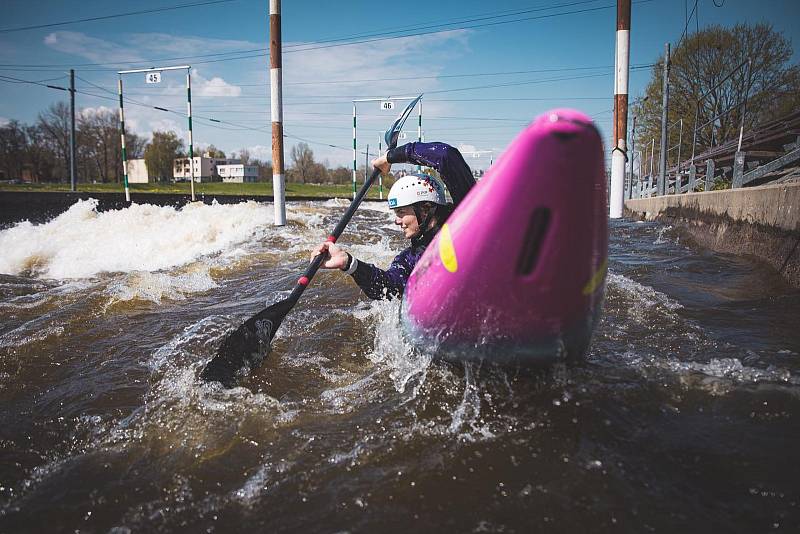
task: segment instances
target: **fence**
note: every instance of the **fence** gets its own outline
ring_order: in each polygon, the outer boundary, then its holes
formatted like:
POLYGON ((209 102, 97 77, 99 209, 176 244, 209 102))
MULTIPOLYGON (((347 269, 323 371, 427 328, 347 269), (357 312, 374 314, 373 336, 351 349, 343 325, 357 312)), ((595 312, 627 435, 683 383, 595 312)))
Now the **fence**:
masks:
POLYGON ((698 124, 700 106, 709 94, 731 78, 738 71, 746 68, 746 79, 750 78, 750 63, 745 61, 734 69, 725 77, 696 101, 694 126, 692 132, 692 156, 686 160, 681 159, 681 148, 684 135, 684 120, 679 119, 668 126, 668 130, 679 127, 678 144, 666 149, 666 154, 660 154, 659 170, 654 167, 655 138, 645 145, 644 151, 632 151, 625 191, 625 198, 644 198, 659 195, 659 190, 668 194, 680 194, 712 190, 721 183, 730 183, 731 188, 740 188, 800 178, 800 110, 796 110, 778 119, 759 124, 745 131, 745 119, 749 94, 745 93, 743 100, 722 111, 713 110, 712 118, 702 124, 698 124), (715 124, 723 117, 736 110, 740 111, 740 126, 736 137, 717 143, 715 137, 715 124), (710 127, 710 147, 696 155, 698 133, 710 127), (663 187, 659 187, 658 178, 661 165, 665 167, 663 187), (676 150, 678 155, 672 161, 672 155, 676 150))

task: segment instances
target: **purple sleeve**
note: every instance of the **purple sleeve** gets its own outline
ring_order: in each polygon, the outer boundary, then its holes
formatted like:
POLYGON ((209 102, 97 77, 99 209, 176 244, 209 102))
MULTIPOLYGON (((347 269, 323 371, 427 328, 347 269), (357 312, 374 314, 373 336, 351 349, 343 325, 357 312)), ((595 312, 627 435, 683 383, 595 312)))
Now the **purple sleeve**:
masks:
POLYGON ((439 142, 426 143, 420 142, 412 142, 393 149, 387 154, 387 158, 390 163, 411 163, 431 167, 438 171, 453 199, 453 203, 457 206, 475 184, 475 180, 469 167, 457 149, 445 143, 439 142))
POLYGON ((356 269, 352 276, 355 281, 368 297, 374 300, 387 299, 402 296, 408 279, 414 267, 415 262, 410 249, 406 249, 395 258, 389 268, 385 271, 373 265, 359 261, 356 269))

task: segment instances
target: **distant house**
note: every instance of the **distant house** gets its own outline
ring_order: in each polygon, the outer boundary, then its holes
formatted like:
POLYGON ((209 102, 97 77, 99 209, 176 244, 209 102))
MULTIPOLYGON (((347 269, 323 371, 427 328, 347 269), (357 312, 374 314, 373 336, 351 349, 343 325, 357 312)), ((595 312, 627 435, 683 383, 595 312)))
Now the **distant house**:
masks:
POLYGON ((218 172, 218 165, 241 164, 241 160, 235 159, 213 158, 206 156, 195 156, 190 162, 190 158, 178 158, 174 160, 173 176, 175 181, 187 181, 191 179, 192 175, 192 165, 194 168, 194 178, 195 182, 206 182, 221 181, 222 178, 218 172))
POLYGON ((133 159, 127 161, 127 165, 128 183, 149 183, 149 175, 146 164, 144 159, 133 159))
POLYGON ((247 182, 257 182, 259 174, 257 166, 246 165, 242 164, 224 164, 222 165, 217 165, 217 172, 222 179, 223 182, 240 183, 247 182))

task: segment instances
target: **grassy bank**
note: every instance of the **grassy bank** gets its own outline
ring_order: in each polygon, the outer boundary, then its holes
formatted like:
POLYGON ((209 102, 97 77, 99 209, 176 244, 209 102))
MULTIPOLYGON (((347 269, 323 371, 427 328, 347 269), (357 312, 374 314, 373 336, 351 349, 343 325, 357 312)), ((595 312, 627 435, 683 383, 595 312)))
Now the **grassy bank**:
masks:
MULTIPOLYGON (((225 183, 216 182, 210 183, 195 184, 195 195, 236 195, 271 196, 273 192, 272 183, 225 183)), ((303 197, 310 197, 329 198, 333 197, 352 198, 352 185, 328 185, 288 183, 286 187, 286 195, 290 200, 292 196, 303 197)), ((137 193, 190 194, 190 183, 150 183, 148 184, 130 184, 130 190, 137 193)), ((0 191, 57 192, 70 192, 70 184, 42 183, 40 184, 0 184, 0 191)), ((121 184, 93 184, 81 183, 77 185, 77 192, 101 192, 105 193, 124 192, 121 184)), ((377 184, 370 189, 368 199, 379 199, 379 190, 377 184)), ((389 189, 384 187, 384 198, 389 189)))

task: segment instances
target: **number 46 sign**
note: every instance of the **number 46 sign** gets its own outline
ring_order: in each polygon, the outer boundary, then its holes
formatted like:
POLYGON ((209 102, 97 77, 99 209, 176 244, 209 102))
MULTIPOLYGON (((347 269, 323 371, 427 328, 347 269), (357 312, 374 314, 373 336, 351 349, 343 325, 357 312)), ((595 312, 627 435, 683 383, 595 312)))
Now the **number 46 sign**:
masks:
POLYGON ((151 72, 146 74, 146 83, 151 84, 156 84, 161 82, 161 73, 159 72, 151 72))

